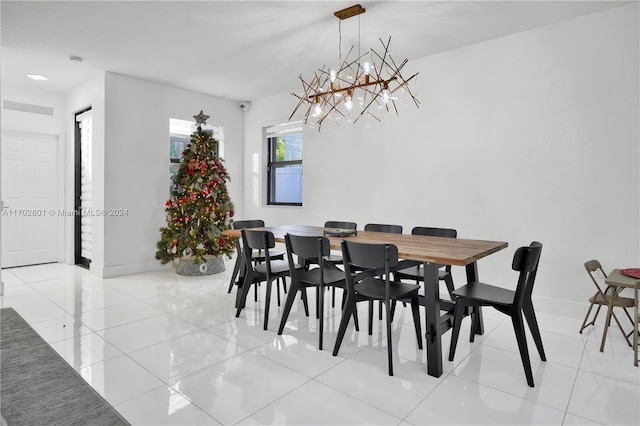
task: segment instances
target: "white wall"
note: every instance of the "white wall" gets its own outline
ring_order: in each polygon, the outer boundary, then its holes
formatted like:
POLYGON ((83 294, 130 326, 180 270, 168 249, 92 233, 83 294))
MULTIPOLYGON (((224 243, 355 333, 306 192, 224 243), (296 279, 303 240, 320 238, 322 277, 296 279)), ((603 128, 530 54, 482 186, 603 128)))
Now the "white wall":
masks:
POLYGON ((2 101, 6 100, 11 101, 35 105, 49 107, 53 109, 53 116, 16 111, 5 109, 2 110, 2 129, 9 130, 23 131, 64 136, 65 129, 62 118, 64 114, 64 96, 60 94, 43 90, 29 90, 21 89, 17 90, 11 87, 2 87, 2 101))
MULTIPOLYGON (((421 105, 418 110, 410 106, 398 117, 387 117, 381 124, 322 132, 304 131, 304 207, 264 207, 260 165, 263 146, 260 127, 287 118, 296 100, 287 94, 255 101, 245 121, 245 219, 262 218, 269 224, 298 223, 321 224, 326 220, 354 220, 362 227, 366 222, 399 223, 409 232, 414 225, 456 227, 460 237, 508 241, 509 248, 479 262, 481 279, 499 281, 509 287, 516 279, 509 269, 514 248, 538 239, 544 246, 535 294, 539 309, 572 311, 584 315, 583 304, 593 291, 582 265, 587 259, 599 258, 606 268, 637 266, 640 262, 640 200, 638 3, 408 62, 407 68, 420 72, 416 88, 421 105), (561 304, 554 301, 570 301, 576 304, 561 304)), ((464 280, 462 268, 454 268, 457 282, 464 280)))
POLYGON ((106 217, 104 224, 104 266, 100 275, 106 277, 159 269, 163 266, 155 259, 156 244, 160 237, 159 228, 166 225, 164 203, 169 197, 169 123, 170 117, 190 120, 202 110, 211 117, 209 123, 222 125, 224 129, 224 154, 226 167, 231 177, 228 190, 237 212, 241 213, 243 209, 242 195, 243 115, 236 102, 146 81, 131 77, 108 72, 106 76, 105 97, 105 189, 104 208, 128 209, 128 215, 120 217, 106 217))

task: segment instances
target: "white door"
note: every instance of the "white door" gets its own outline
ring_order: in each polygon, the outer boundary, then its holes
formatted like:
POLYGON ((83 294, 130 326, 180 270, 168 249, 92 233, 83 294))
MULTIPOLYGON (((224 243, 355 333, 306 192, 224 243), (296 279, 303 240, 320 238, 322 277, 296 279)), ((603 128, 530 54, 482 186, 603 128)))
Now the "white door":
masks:
POLYGON ((58 193, 57 136, 52 135, 24 132, 2 131, 2 190, 3 206, 1 222, 2 230, 2 267, 9 267, 51 262, 57 262, 57 205, 58 193))

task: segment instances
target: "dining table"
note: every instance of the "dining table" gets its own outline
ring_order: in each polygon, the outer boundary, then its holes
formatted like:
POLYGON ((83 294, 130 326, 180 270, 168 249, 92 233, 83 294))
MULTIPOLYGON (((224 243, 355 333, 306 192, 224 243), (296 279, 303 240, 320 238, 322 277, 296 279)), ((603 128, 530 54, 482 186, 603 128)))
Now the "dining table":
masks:
MULTIPOLYGON (((467 282, 479 281, 477 261, 508 247, 508 242, 455 238, 451 238, 357 230, 356 233, 342 236, 339 229, 305 225, 281 225, 252 229, 272 232, 276 242, 284 242, 286 234, 309 236, 327 236, 332 250, 340 250, 341 240, 346 239, 363 243, 380 244, 394 244, 398 249, 398 257, 424 265, 424 295, 420 299, 420 304, 424 306, 426 323, 425 334, 427 357, 427 374, 438 378, 443 374, 442 335, 453 326, 453 311, 455 302, 440 298, 438 269, 444 265, 465 266, 467 282)), ((472 333, 479 335, 484 334, 482 312, 478 309, 472 317, 472 333)), ((241 238, 241 230, 230 229, 223 231, 223 235, 241 238)))

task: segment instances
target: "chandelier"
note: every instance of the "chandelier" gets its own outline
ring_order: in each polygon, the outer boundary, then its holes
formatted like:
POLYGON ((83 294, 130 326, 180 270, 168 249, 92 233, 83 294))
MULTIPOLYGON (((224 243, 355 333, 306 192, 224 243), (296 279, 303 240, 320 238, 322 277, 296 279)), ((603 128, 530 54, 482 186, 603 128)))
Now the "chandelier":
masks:
MULTIPOLYGON (((338 69, 334 69, 323 67, 316 72, 310 82, 305 81, 301 75, 299 76, 303 89, 303 94, 292 93, 299 101, 290 116, 289 120, 299 111, 306 111, 304 115, 304 123, 311 121, 311 126, 317 125, 319 131, 326 118, 338 123, 343 119, 348 123, 355 123, 365 115, 380 121, 378 109, 398 115, 397 92, 401 90, 419 107, 419 102, 410 90, 408 83, 417 76, 418 72, 405 79, 400 72, 408 61, 408 58, 397 64, 391 56, 389 48, 391 36, 385 44, 380 38, 381 48, 380 53, 373 49, 353 60, 350 57, 354 49, 353 45, 343 61, 341 55, 341 27, 339 27, 340 39, 340 65, 338 69), (372 61, 365 61, 368 56, 372 61)), ((365 9, 359 4, 333 13, 340 21, 364 13, 365 9)), ((358 40, 360 31, 358 26, 358 40)))

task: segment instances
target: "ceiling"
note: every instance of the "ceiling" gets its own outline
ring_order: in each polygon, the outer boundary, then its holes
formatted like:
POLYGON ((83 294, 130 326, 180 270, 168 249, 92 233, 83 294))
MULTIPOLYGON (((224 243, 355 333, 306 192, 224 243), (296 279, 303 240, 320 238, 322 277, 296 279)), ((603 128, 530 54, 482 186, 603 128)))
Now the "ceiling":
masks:
MULTIPOLYGON (((299 75, 309 78, 318 67, 337 65, 339 58, 339 21, 332 12, 354 5, 355 1, 36 1, 2 1, 1 6, 1 84, 6 87, 44 90, 63 94, 101 70, 110 71, 235 100, 249 100, 300 89, 299 75), (49 80, 42 82, 29 80, 25 74, 42 74, 49 80), (85 58, 82 63, 70 62, 70 54, 85 58)), ((381 45, 378 38, 386 39, 392 35, 391 49, 394 60, 415 59, 629 3, 612 1, 360 1, 367 11, 362 15, 341 22, 343 57, 352 45, 358 46, 358 33, 362 52, 381 45)))

